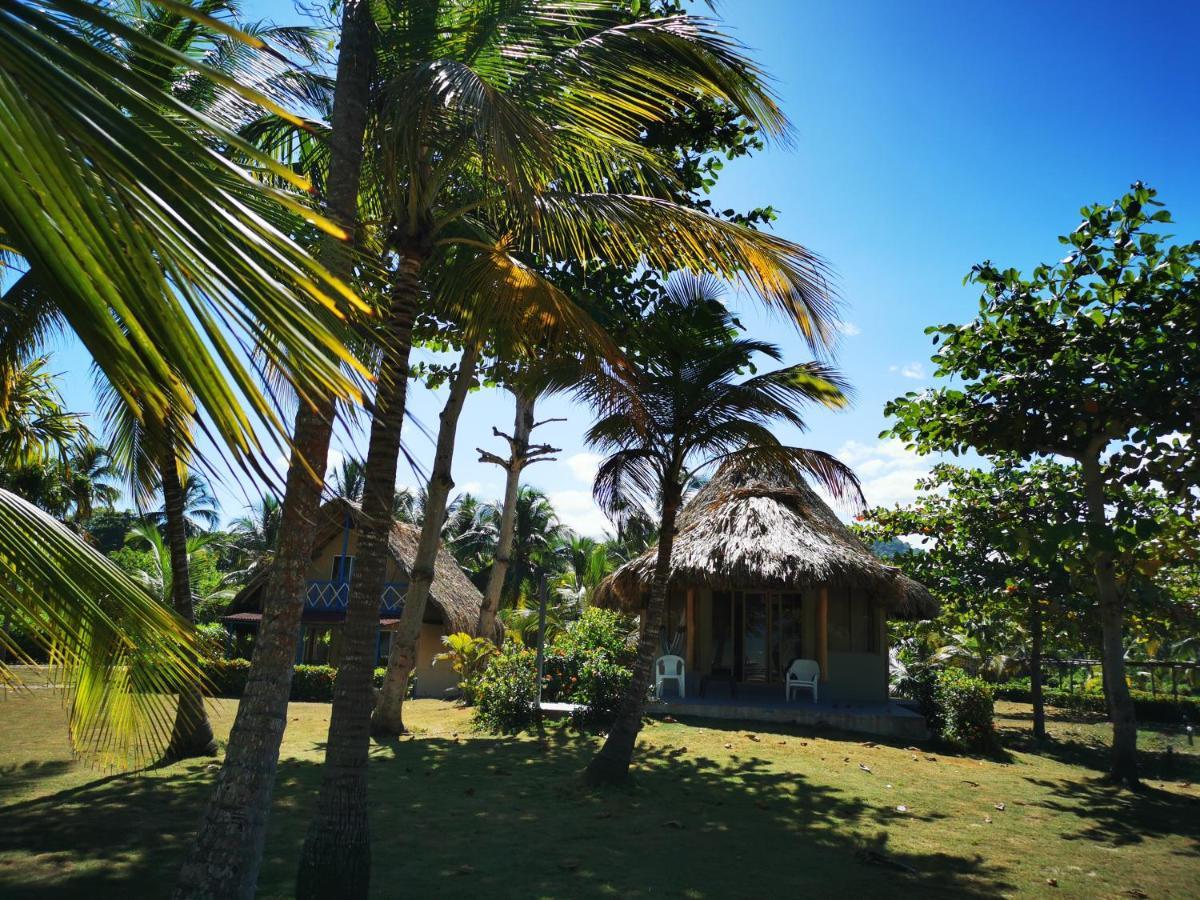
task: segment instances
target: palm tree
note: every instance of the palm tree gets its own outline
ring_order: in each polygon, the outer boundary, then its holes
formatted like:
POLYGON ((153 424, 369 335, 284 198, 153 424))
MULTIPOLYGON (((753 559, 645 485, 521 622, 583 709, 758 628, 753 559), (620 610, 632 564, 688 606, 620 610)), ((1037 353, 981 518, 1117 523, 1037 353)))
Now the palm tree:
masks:
MULTIPOLYGON (((523 594, 535 591, 542 575, 558 569, 564 555, 559 552, 569 530, 560 522, 548 496, 536 487, 524 486, 519 489, 514 508, 514 522, 509 564, 504 593, 508 602, 513 603, 523 594)), ((505 512, 500 505, 493 505, 488 513, 499 521, 505 512)))
POLYGON ((661 626, 677 516, 688 480, 697 472, 715 463, 751 467, 777 467, 810 473, 837 495, 858 491, 855 475, 826 453, 782 445, 767 427, 775 421, 803 429, 805 423, 794 406, 812 401, 835 409, 846 404, 841 379, 830 368, 814 363, 793 365, 741 378, 761 356, 779 362, 782 354, 772 343, 733 337, 731 316, 720 302, 721 286, 712 279, 676 274, 667 283, 669 302, 658 307, 632 339, 640 363, 632 374, 616 370, 567 386, 598 411, 599 418, 586 433, 587 443, 608 455, 598 470, 593 495, 606 511, 625 514, 638 499, 657 502, 660 524, 655 575, 642 625, 633 677, 608 737, 587 768, 587 780, 594 785, 625 780, 642 717, 661 626))
MULTIPOLYGON (((219 506, 206 478, 198 472, 183 468, 179 477, 179 489, 181 493, 181 502, 182 520, 186 536, 191 537, 212 530, 220 524, 220 515, 219 506)), ((149 518, 164 529, 169 526, 167 509, 165 502, 149 518)))
POLYGON ((85 432, 78 416, 66 410, 53 374, 47 371, 48 359, 45 355, 0 363, 0 471, 10 472, 56 459, 63 460, 85 432))
MULTIPOLYGON (((362 370, 341 342, 337 313, 355 300, 349 290, 282 233, 302 216, 327 232, 345 233, 307 210, 303 181, 191 107, 128 62, 128 52, 214 82, 251 103, 275 104, 225 74, 129 27, 109 6, 51 1, 7 3, 0 15, 0 115, 5 123, 0 162, 7 174, 0 195, 0 241, 4 247, 5 288, 0 342, 5 349, 58 326, 73 331, 124 398, 161 417, 169 410, 203 410, 210 434, 242 465, 261 455, 258 428, 281 430, 274 408, 233 346, 262 335, 266 358, 307 396, 316 391, 354 398, 359 392, 343 365, 362 370), (266 185, 221 154, 234 148, 279 183, 266 185)), ((4 603, 36 625, 35 631, 67 663, 74 720, 96 726, 71 732, 79 740, 112 738, 122 750, 141 759, 157 743, 160 699, 195 677, 187 631, 84 543, 62 539, 60 529, 9 493, 0 490, 0 556, 9 574, 0 590, 4 603), (155 628, 160 635, 153 677, 130 655, 147 644, 155 628), (129 746, 134 726, 146 729, 141 745, 129 746)), ((240 37, 243 59, 257 54, 258 42, 240 37)), ((203 14, 178 3, 172 7, 193 21, 203 21, 203 14)))
MULTIPOLYGON (((309 825, 297 881, 299 895, 366 894, 369 881, 369 845, 365 799, 372 650, 388 555, 390 521, 414 323, 426 295, 487 296, 477 285, 523 286, 544 279, 521 258, 607 260, 615 264, 716 271, 742 279, 762 297, 786 310, 813 341, 829 334, 830 310, 820 262, 802 247, 674 203, 669 164, 637 143, 646 127, 713 100, 732 104, 768 136, 784 133, 785 119, 740 49, 704 22, 685 16, 628 23, 625 3, 576 0, 500 7, 480 0, 406 8, 380 37, 383 90, 376 137, 376 222, 385 256, 395 259, 379 326, 382 347, 372 421, 356 574, 350 594, 317 814, 309 825), (443 273, 458 289, 438 285, 443 273)), ((545 319, 556 331, 567 322, 583 333, 596 331, 567 299, 549 284, 539 294, 545 319)), ((528 303, 511 303, 515 318, 528 315, 528 303)))
POLYGON ((248 514, 230 522, 230 531, 233 537, 233 545, 238 557, 238 565, 248 577, 272 562, 278 545, 282 518, 282 505, 276 495, 268 493, 263 496, 256 508, 252 508, 248 514))
MULTIPOLYGON (((321 477, 330 446, 337 399, 345 393, 331 385, 298 402, 291 437, 292 451, 286 483, 280 532, 272 573, 263 593, 264 619, 255 644, 254 658, 210 803, 176 884, 173 898, 253 897, 261 861, 279 751, 293 672, 293 656, 303 608, 304 591, 323 485, 321 477)), ((341 34, 329 126, 327 172, 324 181, 324 211, 346 237, 356 233, 361 176, 377 31, 368 0, 346 0, 342 5, 341 34)), ((328 231, 320 247, 319 260, 334 277, 349 280, 354 273, 352 249, 328 231)))
POLYGON ((97 503, 105 507, 110 507, 120 498, 120 489, 113 483, 120 474, 109 451, 88 437, 71 451, 65 466, 67 487, 73 507, 72 517, 76 525, 85 527, 93 512, 97 503))

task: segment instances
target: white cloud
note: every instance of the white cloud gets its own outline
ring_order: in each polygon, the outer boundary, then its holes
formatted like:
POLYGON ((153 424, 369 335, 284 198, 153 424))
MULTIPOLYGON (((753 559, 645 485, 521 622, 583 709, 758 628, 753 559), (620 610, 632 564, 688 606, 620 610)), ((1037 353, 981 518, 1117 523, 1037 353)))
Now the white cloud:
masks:
POLYGON ((890 366, 889 371, 893 373, 897 373, 906 378, 917 379, 922 379, 926 377, 926 373, 924 365, 919 362, 910 362, 901 366, 897 365, 890 366))
POLYGON ((611 523, 595 504, 590 491, 578 490, 552 491, 548 496, 560 520, 577 533, 590 537, 599 538, 612 529, 611 523))
POLYGON ((859 326, 852 322, 838 322, 835 327, 843 335, 847 337, 854 337, 861 334, 861 330, 859 326))
POLYGON ((869 506, 890 506, 909 503, 917 496, 916 481, 928 474, 936 460, 932 457, 922 457, 907 449, 899 439, 892 438, 871 444, 851 440, 845 443, 835 455, 854 470, 860 479, 869 506))
POLYGON ((575 478, 582 483, 590 485, 594 482, 602 457, 598 454, 587 452, 579 452, 566 459, 566 463, 575 478))
POLYGON ((493 482, 483 482, 472 480, 456 486, 457 492, 471 494, 485 502, 502 499, 503 487, 493 482))

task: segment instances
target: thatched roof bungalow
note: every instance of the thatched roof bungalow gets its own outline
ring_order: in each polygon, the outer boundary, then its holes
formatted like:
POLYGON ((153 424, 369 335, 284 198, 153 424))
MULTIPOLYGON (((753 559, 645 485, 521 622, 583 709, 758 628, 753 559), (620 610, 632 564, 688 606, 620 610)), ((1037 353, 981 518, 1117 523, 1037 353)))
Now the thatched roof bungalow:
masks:
MULTIPOLYGON (((688 503, 680 517, 673 551, 664 641, 686 661, 689 694, 703 693, 712 677, 738 684, 780 684, 794 659, 815 659, 821 668, 821 696, 832 701, 887 701, 887 618, 923 619, 936 614, 937 604, 924 588, 875 556, 857 539, 801 477, 753 475, 723 467, 688 503)), ((619 568, 598 587, 594 603, 636 614, 644 607, 653 576, 655 549, 619 568)))
MULTIPOLYGON (((362 513, 357 504, 337 498, 322 505, 309 573, 301 636, 297 650, 297 663, 337 664, 340 656, 341 634, 354 568, 357 540, 357 525, 362 513)), ((444 546, 438 554, 419 641, 416 672, 418 696, 439 696, 456 681, 449 665, 432 666, 433 656, 442 651, 441 637, 449 633, 475 630, 483 597, 444 546)), ((420 528, 400 522, 394 523, 388 544, 391 552, 381 604, 376 654, 379 665, 386 665, 391 633, 398 624, 420 535, 420 528)), ((256 632, 262 617, 262 595, 269 573, 264 570, 254 577, 230 602, 222 621, 239 640, 240 650, 246 651, 246 635, 256 632)))

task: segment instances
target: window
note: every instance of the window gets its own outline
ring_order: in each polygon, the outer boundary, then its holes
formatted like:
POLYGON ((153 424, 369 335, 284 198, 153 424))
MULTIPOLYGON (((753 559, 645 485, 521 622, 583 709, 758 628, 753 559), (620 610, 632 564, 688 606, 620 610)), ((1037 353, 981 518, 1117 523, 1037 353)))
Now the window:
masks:
POLYGON ((338 556, 333 557, 331 576, 331 580, 338 582, 349 582, 351 579, 355 556, 338 556))
POLYGON ((828 644, 830 652, 845 653, 853 651, 852 638, 852 619, 853 615, 852 596, 841 592, 830 595, 828 605, 828 644))

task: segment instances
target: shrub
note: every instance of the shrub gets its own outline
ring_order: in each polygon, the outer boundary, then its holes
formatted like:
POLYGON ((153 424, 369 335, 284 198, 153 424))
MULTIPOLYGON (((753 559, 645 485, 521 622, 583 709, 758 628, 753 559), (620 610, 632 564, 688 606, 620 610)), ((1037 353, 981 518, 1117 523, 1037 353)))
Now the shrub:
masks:
POLYGON ((213 697, 238 698, 243 694, 250 667, 250 661, 242 659, 209 659, 202 662, 203 672, 208 682, 208 691, 213 697))
POLYGON ((946 668, 938 672, 935 693, 935 700, 939 713, 939 735, 942 740, 966 750, 976 752, 985 752, 993 748, 995 743, 993 700, 991 687, 980 678, 970 676, 957 668, 946 668))
POLYGON ((216 623, 202 623, 196 625, 197 641, 197 651, 202 660, 219 660, 225 658, 226 633, 224 627, 216 623))
POLYGON ((334 682, 338 669, 325 665, 296 665, 294 669, 289 700, 300 702, 332 702, 334 682))
POLYGON ((459 676, 459 686, 464 704, 471 705, 475 702, 479 680, 496 651, 495 645, 485 638, 473 636, 465 632, 442 636, 442 643, 447 649, 434 657, 433 664, 446 661, 459 676))
POLYGON ((932 665, 910 667, 905 677, 897 686, 898 692, 916 702, 933 738, 973 752, 987 751, 994 746, 994 717, 992 692, 988 683, 957 668, 932 665))
MULTIPOLYGON (((1200 698, 1181 694, 1178 698, 1163 694, 1156 695, 1143 691, 1131 691, 1137 720, 1164 723, 1200 722, 1200 698)), ((1073 692, 1061 689, 1047 689, 1042 692, 1045 705, 1080 712, 1086 712, 1107 715, 1107 705, 1103 693, 1077 690, 1073 692)), ((1026 703, 1033 702, 1027 681, 1016 681, 997 685, 994 692, 997 699, 1026 703)))
POLYGON ((479 677, 476 690, 474 720, 478 727, 491 732, 510 734, 529 728, 535 721, 537 692, 536 685, 536 653, 509 638, 497 653, 493 655, 487 668, 479 677))
MULTIPOLYGON (((251 663, 243 659, 212 659, 202 662, 203 671, 208 681, 208 693, 212 696, 226 698, 240 698, 244 692, 251 663)), ((336 678, 337 668, 325 665, 297 665, 294 669, 289 700, 299 702, 332 702, 334 682, 336 678)), ((381 687, 385 668, 375 668, 373 678, 375 689, 381 687)), ((416 681, 415 677, 410 679, 408 696, 411 698, 416 681)))
POLYGON ((582 726, 606 725, 614 718, 618 705, 630 682, 636 650, 627 640, 631 625, 626 618, 612 611, 590 608, 554 641, 547 653, 545 668, 544 696, 548 701, 573 703, 581 707, 573 717, 575 724, 582 726))

